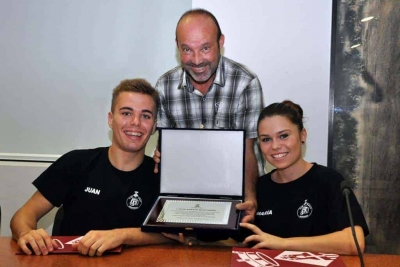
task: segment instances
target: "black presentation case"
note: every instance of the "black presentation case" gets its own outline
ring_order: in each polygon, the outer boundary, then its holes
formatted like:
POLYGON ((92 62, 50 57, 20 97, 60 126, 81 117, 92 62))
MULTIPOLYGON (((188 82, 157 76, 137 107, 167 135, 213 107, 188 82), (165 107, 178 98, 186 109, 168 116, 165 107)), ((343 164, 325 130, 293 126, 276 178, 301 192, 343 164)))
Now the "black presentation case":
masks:
POLYGON ((159 149, 161 153, 161 163, 159 167, 161 183, 160 188, 160 194, 142 225, 142 231, 149 232, 192 233, 200 232, 215 233, 233 233, 238 230, 241 217, 235 206, 243 201, 244 194, 245 138, 245 130, 189 129, 163 128, 159 130, 159 149), (166 202, 170 203, 175 201, 183 201, 187 203, 193 203, 193 209, 201 209, 203 202, 210 206, 215 202, 221 202, 230 207, 227 223, 200 222, 204 217, 195 222, 173 222, 163 221, 163 209, 166 202))

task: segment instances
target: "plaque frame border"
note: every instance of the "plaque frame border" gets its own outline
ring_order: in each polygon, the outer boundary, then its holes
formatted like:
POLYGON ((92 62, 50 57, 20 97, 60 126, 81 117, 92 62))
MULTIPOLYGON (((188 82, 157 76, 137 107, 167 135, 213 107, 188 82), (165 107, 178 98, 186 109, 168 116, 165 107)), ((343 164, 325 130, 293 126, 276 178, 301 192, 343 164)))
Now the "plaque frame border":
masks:
MULTIPOLYGON (((163 232, 170 233, 203 233, 201 232, 211 233, 216 232, 226 234, 232 234, 239 231, 240 226, 239 224, 243 214, 235 208, 236 204, 242 203, 244 198, 244 189, 245 181, 244 177, 245 169, 245 146, 246 142, 245 131, 240 129, 208 129, 178 128, 161 128, 159 131, 158 147, 161 148, 162 136, 162 132, 165 130, 196 131, 238 131, 243 132, 243 139, 242 176, 241 174, 242 182, 241 195, 239 196, 226 195, 188 194, 180 194, 172 192, 164 193, 160 193, 142 224, 141 228, 143 232, 155 232, 159 233, 163 232), (181 223, 159 222, 155 222, 166 200, 194 200, 222 202, 231 202, 231 211, 229 216, 228 225, 213 224, 181 223)), ((160 183, 163 175, 160 172, 160 183)), ((161 170, 160 165, 158 170, 161 170)))

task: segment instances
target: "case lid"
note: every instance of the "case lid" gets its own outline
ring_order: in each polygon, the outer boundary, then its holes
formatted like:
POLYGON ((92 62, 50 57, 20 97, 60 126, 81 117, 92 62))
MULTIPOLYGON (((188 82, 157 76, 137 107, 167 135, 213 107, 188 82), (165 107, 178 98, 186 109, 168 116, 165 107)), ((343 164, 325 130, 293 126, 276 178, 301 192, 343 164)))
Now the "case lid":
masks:
POLYGON ((176 194, 211 195, 237 197, 243 197, 244 169, 245 135, 244 130, 190 129, 178 129, 164 128, 160 130, 159 146, 161 154, 160 172, 161 178, 160 194, 176 194))

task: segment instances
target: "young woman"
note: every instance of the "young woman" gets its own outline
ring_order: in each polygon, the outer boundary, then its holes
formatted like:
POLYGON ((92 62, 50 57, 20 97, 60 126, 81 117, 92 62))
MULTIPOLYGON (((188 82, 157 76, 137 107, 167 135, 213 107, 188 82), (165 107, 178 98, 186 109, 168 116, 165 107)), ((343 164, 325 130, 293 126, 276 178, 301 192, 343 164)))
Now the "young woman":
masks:
MULTIPOLYGON (((317 164, 308 162, 302 157, 302 149, 306 141, 307 133, 303 125, 303 111, 300 106, 290 101, 285 101, 281 103, 274 103, 263 109, 258 120, 258 134, 261 150, 266 160, 276 168, 266 175, 259 177, 257 187, 257 196, 258 206, 254 223, 241 223, 242 227, 250 230, 249 235, 243 242, 255 244, 252 248, 261 248, 318 252, 357 255, 357 249, 352 235, 345 198, 341 191, 340 184, 344 179, 342 175, 334 170, 317 164)), ((364 251, 365 243, 364 235, 368 235, 369 231, 361 209, 353 192, 350 192, 350 199, 356 235, 362 252, 364 251)))

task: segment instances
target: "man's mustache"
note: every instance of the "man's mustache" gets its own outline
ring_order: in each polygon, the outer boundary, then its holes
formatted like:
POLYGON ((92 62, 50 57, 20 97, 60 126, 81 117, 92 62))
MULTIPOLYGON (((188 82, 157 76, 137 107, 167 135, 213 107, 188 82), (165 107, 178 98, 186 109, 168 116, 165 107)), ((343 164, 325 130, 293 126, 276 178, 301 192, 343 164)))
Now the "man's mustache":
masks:
POLYGON ((205 61, 199 64, 194 64, 193 62, 189 62, 185 64, 185 65, 195 68, 201 68, 209 65, 209 62, 207 61, 205 61))

